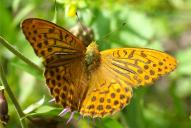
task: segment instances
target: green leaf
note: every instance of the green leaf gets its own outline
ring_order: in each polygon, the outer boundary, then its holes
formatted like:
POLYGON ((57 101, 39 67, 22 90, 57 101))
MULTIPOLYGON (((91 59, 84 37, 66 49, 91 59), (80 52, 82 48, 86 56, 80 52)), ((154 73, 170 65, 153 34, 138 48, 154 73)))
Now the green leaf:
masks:
POLYGON ((54 107, 46 105, 42 105, 44 106, 40 106, 38 109, 37 108, 35 112, 27 114, 30 116, 30 115, 33 116, 39 116, 37 115, 42 116, 59 116, 57 115, 61 112, 62 108, 54 107))
POLYGON ((44 97, 35 103, 27 107, 23 112, 26 114, 27 114, 33 111, 43 105, 43 104, 45 100, 45 96, 42 96, 44 97))
POLYGON ((10 63, 12 64, 11 65, 15 67, 16 68, 18 68, 22 70, 27 72, 32 75, 36 78, 40 80, 44 80, 43 74, 40 74, 39 71, 35 70, 28 65, 20 61, 13 60, 15 61, 10 63))

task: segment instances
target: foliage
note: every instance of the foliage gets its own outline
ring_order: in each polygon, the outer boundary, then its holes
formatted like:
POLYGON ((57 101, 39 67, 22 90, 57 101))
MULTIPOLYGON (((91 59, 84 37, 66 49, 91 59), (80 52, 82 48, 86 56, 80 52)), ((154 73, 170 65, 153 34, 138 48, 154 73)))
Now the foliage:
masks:
MULTIPOLYGON (((35 63, 43 68, 40 59, 34 53, 31 47, 22 34, 20 27, 20 22, 24 19, 31 17, 36 17, 47 20, 57 22, 57 24, 67 29, 73 26, 77 23, 76 17, 73 13, 77 9, 78 14, 81 22, 87 26, 92 28, 95 34, 95 39, 98 43, 101 50, 117 47, 145 47, 165 51, 176 57, 178 61, 178 68, 168 76, 163 78, 156 82, 154 86, 146 87, 141 87, 134 90, 134 95, 130 104, 119 113, 113 116, 102 119, 96 119, 93 122, 90 118, 85 118, 78 121, 78 113, 72 122, 71 127, 84 127, 82 128, 97 127, 108 128, 112 127, 121 128, 125 127, 134 128, 180 128, 186 128, 191 127, 191 122, 190 118, 191 114, 191 83, 191 40, 190 36, 191 32, 191 19, 190 15, 191 7, 191 1, 187 0, 166 0, 164 3, 159 0, 147 0, 143 1, 139 0, 120 0, 116 1, 112 0, 106 1, 99 0, 95 1, 82 0, 78 1, 72 1, 57 0, 57 2, 50 0, 48 1, 44 0, 40 1, 36 0, 0 0, 0 35, 8 41, 25 56, 35 63)), ((57 116, 62 109, 48 102, 51 98, 49 91, 45 85, 45 81, 42 73, 35 71, 33 67, 28 65, 1 45, 0 48, 0 62, 3 66, 10 87, 27 116, 34 119, 33 121, 28 121, 29 127, 65 127, 64 124, 69 115, 60 120, 57 116), (29 112, 24 109, 31 107, 29 112)), ((20 127, 19 117, 18 117, 13 104, 6 93, 8 101, 10 119, 6 127, 20 127)))

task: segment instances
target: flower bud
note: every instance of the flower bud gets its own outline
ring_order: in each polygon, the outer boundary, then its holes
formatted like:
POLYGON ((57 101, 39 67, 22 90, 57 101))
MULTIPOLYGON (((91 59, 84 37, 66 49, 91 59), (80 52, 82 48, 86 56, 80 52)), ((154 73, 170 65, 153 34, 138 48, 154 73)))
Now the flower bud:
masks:
POLYGON ((0 117, 1 123, 2 121, 4 126, 8 121, 9 119, 8 112, 8 105, 6 99, 4 95, 4 90, 0 90, 0 117))

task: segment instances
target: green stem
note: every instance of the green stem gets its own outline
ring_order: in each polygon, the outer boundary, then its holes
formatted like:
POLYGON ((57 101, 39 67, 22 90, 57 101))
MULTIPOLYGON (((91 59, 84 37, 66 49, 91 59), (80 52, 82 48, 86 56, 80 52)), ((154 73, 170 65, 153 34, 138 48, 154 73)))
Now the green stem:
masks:
POLYGON ((26 123, 23 117, 25 116, 25 115, 22 110, 16 98, 10 88, 6 79, 4 71, 2 66, 0 63, 0 73, 1 81, 9 97, 13 103, 20 118, 20 120, 22 128, 26 128, 26 123))
POLYGON ((0 36, 0 40, 1 44, 2 44, 9 50, 18 57, 29 65, 31 66, 41 73, 43 73, 43 69, 38 66, 23 55, 11 45, 10 44, 9 42, 4 39, 4 38, 0 36))

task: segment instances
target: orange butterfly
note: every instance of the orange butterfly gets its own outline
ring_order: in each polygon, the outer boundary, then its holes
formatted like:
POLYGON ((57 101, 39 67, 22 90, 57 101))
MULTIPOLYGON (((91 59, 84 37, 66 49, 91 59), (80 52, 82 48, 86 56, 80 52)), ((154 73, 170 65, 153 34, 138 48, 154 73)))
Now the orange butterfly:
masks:
POLYGON ((23 21, 22 25, 22 29, 26 38, 30 43, 34 49, 36 55, 44 59, 45 73, 46 83, 48 86, 52 95, 55 99, 56 103, 60 104, 64 109, 60 115, 64 115, 68 111, 72 112, 69 121, 70 121, 75 111, 79 111, 82 116, 101 117, 112 114, 119 111, 128 104, 132 96, 132 88, 141 85, 143 86, 152 83, 161 76, 174 70, 177 64, 176 59, 166 53, 155 50, 143 48, 119 48, 111 49, 100 52, 95 42, 93 42, 87 47, 76 37, 65 29, 45 20, 31 18, 23 21))

